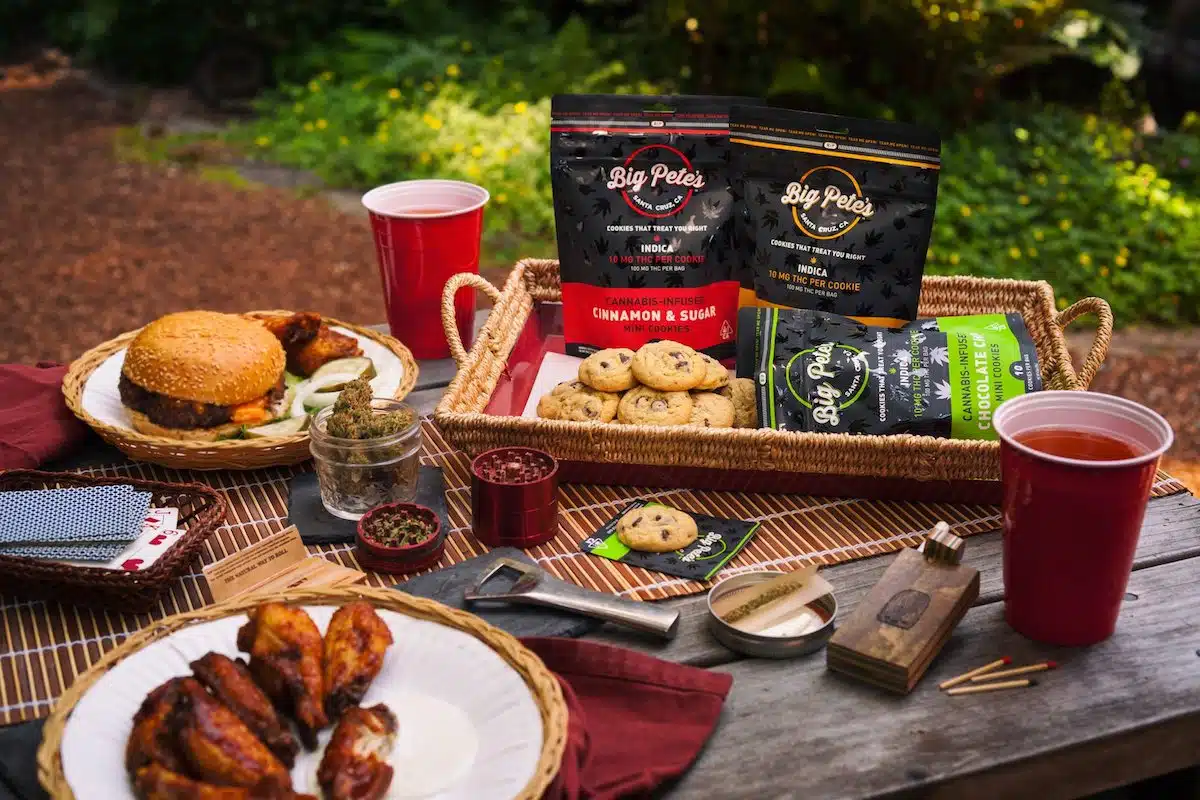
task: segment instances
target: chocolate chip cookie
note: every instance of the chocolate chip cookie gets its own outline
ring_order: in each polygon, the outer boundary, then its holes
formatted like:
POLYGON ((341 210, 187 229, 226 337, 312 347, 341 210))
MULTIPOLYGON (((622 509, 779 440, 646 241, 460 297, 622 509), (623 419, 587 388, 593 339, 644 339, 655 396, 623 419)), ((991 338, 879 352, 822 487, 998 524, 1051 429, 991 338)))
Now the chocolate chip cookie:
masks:
POLYGON ((688 422, 691 416, 693 403, 687 392, 664 392, 644 386, 639 386, 627 392, 621 397, 618 410, 618 416, 621 422, 630 424, 679 425, 688 422))
POLYGON ((618 520, 616 530, 619 540, 631 549, 647 552, 667 552, 679 550, 692 544, 698 536, 698 529, 695 520, 683 511, 664 506, 652 504, 630 510, 618 520))
POLYGON ((621 392, 632 388, 638 384, 632 372, 632 362, 635 354, 633 350, 622 348, 612 348, 598 351, 589 356, 580 364, 578 376, 580 381, 595 389, 610 392, 621 392))
POLYGON ((690 418, 689 424, 704 427, 729 428, 733 427, 735 416, 735 407, 731 400, 713 392, 697 392, 692 395, 693 406, 690 418))
POLYGON ((712 391, 727 385, 730 381, 729 372, 719 361, 705 354, 699 354, 705 365, 705 377, 694 389, 698 391, 712 391))
POLYGON ((638 350, 633 359, 632 370, 634 377, 646 386, 663 391, 687 391, 699 385, 708 376, 707 367, 700 354, 691 348, 669 340, 646 344, 638 350))
POLYGON ((610 422, 616 414, 620 399, 619 395, 594 389, 578 381, 568 381, 557 385, 551 392, 540 399, 538 405, 538 415, 543 418, 561 420, 610 422))
POLYGON ((759 427, 756 401, 756 388, 753 380, 746 378, 737 378, 732 380, 728 387, 730 393, 728 397, 732 402, 734 410, 734 427, 741 428, 754 428, 759 427))

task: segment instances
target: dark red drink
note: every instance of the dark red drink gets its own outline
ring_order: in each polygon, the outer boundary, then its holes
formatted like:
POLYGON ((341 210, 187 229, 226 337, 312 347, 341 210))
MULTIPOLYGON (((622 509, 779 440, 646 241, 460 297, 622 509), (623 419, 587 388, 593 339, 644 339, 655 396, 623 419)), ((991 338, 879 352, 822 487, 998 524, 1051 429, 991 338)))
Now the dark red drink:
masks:
POLYGON ((1033 640, 1059 645, 1076 646, 1098 643, 1113 633, 1131 570, 1142 521, 1160 457, 1173 441, 1170 426, 1155 412, 1122 398, 1088 392, 1048 391, 1016 397, 999 407, 992 421, 1001 439, 1004 543, 1003 560, 1007 620, 1014 629, 1033 640))
MULTIPOLYGON (((486 190, 472 184, 447 180, 413 180, 377 187, 363 196, 363 204, 368 208, 378 258, 390 333, 406 345, 417 359, 446 359, 450 354, 440 317, 442 291, 448 279, 459 272, 478 272, 484 206, 489 196, 486 190)), ((469 346, 473 329, 475 294, 469 290, 458 292, 454 302, 456 327, 465 346, 469 346)))

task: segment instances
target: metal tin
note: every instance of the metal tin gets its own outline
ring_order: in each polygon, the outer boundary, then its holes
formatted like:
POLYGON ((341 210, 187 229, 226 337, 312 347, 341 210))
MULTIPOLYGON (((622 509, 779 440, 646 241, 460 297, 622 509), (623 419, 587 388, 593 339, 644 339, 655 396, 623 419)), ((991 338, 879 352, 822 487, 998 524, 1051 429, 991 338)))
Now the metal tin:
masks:
POLYGON ((837 610, 836 598, 832 593, 819 597, 807 604, 807 608, 825 621, 820 626, 797 636, 770 636, 747 632, 727 623, 713 612, 713 601, 750 586, 775 578, 781 573, 774 571, 758 571, 739 575, 723 580, 711 589, 707 598, 709 628, 717 640, 730 649, 747 655, 766 658, 790 658, 812 653, 824 647, 836 628, 835 621, 837 610))

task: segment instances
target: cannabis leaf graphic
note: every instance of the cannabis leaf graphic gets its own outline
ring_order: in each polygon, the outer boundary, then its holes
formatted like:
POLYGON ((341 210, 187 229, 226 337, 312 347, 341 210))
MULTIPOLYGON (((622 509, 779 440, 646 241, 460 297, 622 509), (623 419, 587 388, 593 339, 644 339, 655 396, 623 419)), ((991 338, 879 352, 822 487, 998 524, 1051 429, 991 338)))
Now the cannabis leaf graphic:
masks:
POLYGON ((935 330, 939 327, 936 319, 932 319, 924 322, 920 326, 922 330, 935 330))
POLYGON ((604 238, 601 238, 594 240, 594 246, 597 253, 602 256, 606 255, 609 250, 609 241, 604 238))
POLYGON ((928 377, 928 369, 923 367, 912 370, 911 375, 914 377, 928 377))
POLYGON ((856 305, 854 316, 873 316, 873 307, 867 303, 860 303, 856 305))
POLYGON ((928 206, 921 205, 914 208, 909 212, 908 217, 911 219, 920 219, 925 217, 928 212, 928 206))
POLYGON ((636 254, 641 239, 635 235, 628 236, 625 241, 625 252, 631 255, 636 254))
POLYGON ((941 381, 936 383, 934 387, 935 391, 935 398, 939 400, 949 400, 951 397, 951 388, 948 382, 945 381, 941 381))
POLYGON ((710 200, 705 200, 701 205, 701 213, 704 218, 712 220, 719 219, 722 215, 721 203, 719 199, 714 199, 710 200))
POLYGON ((763 213, 763 225, 772 231, 779 226, 779 214, 777 210, 773 209, 769 209, 763 213))
POLYGON ((885 299, 890 299, 894 295, 894 291, 890 283, 886 283, 881 286, 880 291, 880 295, 885 299))
POLYGON ((606 287, 612 287, 612 275, 607 273, 601 273, 597 279, 598 285, 606 287))
POLYGON ((906 229, 907 223, 903 217, 897 217, 893 222, 893 227, 897 230, 901 230, 906 229))
POLYGON ((875 276, 875 267, 868 262, 862 262, 856 270, 856 275, 859 280, 863 282, 868 282, 875 276))
POLYGON ((833 298, 821 298, 817 303, 817 310, 828 313, 833 313, 835 305, 833 298))
POLYGON ((889 251, 880 257, 880 262, 886 265, 890 264, 894 260, 895 254, 893 251, 889 251))
POLYGON ((627 279, 627 286, 630 288, 644 288, 646 284, 646 276, 639 274, 629 275, 627 279))
POLYGON ((895 350, 892 355, 892 361, 899 366, 908 366, 911 362, 911 353, 906 350, 895 350))
POLYGON ((664 280, 664 285, 669 288, 683 288, 684 278, 683 273, 675 272, 667 275, 664 280))
POLYGON ((592 204, 593 213, 597 215, 607 217, 611 212, 611 204, 608 198, 602 196, 596 198, 592 204))
POLYGON ((899 286, 906 287, 912 284, 912 273, 906 268, 901 268, 896 271, 894 275, 894 282, 899 286))
POLYGON ((930 359, 932 363, 940 365, 945 365, 949 363, 948 347, 935 347, 930 349, 930 359))
POLYGON ((592 185, 585 183, 580 183, 578 186, 578 190, 580 194, 586 196, 591 194, 596 190, 592 185))
POLYGON ((864 238, 864 245, 868 247, 873 247, 879 244, 883 239, 883 233, 876 231, 869 231, 864 238))
POLYGON ((760 188, 755 199, 755 203, 761 206, 767 204, 767 199, 765 195, 760 188))

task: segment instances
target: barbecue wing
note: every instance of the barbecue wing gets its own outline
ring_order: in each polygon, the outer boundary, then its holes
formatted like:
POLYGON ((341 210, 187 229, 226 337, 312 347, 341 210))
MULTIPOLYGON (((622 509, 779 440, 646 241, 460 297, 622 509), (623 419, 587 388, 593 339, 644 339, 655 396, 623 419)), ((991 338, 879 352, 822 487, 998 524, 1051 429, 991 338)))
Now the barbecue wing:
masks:
POLYGON ((219 653, 212 652, 189 664, 196 678, 203 684, 264 742, 288 769, 293 766, 299 746, 290 730, 286 727, 268 698, 254 681, 244 661, 231 659, 219 653))
POLYGON ((170 770, 179 771, 184 769, 184 762, 176 743, 173 721, 176 709, 180 701, 182 678, 173 678, 152 690, 143 701, 133 720, 133 728, 126 746, 126 767, 131 775, 149 764, 158 764, 170 770))
POLYGON ((317 800, 310 795, 295 794, 291 790, 268 786, 251 788, 219 786, 196 781, 186 776, 169 770, 157 764, 153 764, 138 770, 134 783, 137 796, 143 800, 317 800))
POLYGON ((305 344, 289 350, 285 348, 288 370, 309 377, 321 366, 333 360, 361 356, 362 352, 356 339, 333 330, 327 325, 322 324, 316 337, 305 344))
POLYGON ((357 601, 342 606, 334 613, 327 629, 324 641, 324 684, 326 692, 326 709, 330 720, 337 720, 347 708, 358 705, 382 667, 386 650, 394 641, 388 627, 368 602, 357 601))
POLYGON ((219 785, 282 791, 291 787, 290 774, 280 761, 231 710, 210 695, 194 677, 181 680, 179 690, 181 694, 174 720, 180 749, 192 774, 204 781, 219 785))
POLYGON ((386 794, 393 776, 393 769, 387 762, 397 729, 396 717, 383 703, 366 709, 356 706, 346 710, 337 725, 320 763, 317 776, 326 800, 379 800, 386 794))
POLYGON ((322 638, 315 624, 304 610, 277 603, 266 603, 250 611, 249 620, 239 631, 237 642, 239 649, 250 654, 249 671, 277 707, 291 711, 299 727, 301 740, 310 751, 316 748, 316 733, 329 723, 324 708, 324 691, 322 671, 322 638))
POLYGON ((277 315, 259 318, 265 327, 280 341, 286 353, 290 354, 293 350, 297 350, 316 337, 321 325, 321 318, 319 314, 308 312, 302 312, 289 315, 277 315))

